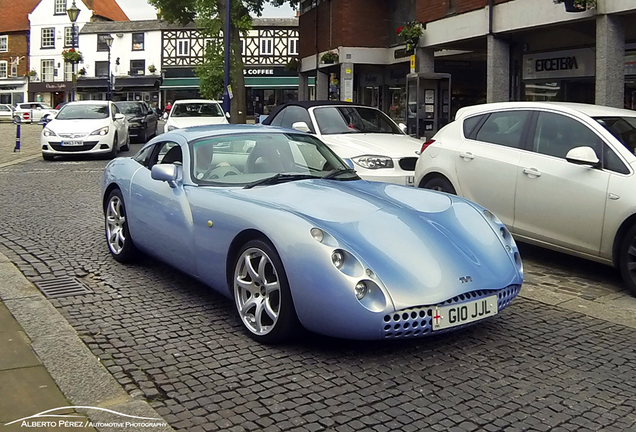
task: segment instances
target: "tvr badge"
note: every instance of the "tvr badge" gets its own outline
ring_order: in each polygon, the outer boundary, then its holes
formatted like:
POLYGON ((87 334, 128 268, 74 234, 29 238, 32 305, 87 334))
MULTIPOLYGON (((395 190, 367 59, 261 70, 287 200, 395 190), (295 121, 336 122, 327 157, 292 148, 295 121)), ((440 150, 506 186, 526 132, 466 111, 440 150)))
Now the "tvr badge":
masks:
POLYGON ((462 284, 472 282, 472 277, 470 276, 463 276, 459 278, 459 280, 462 284))

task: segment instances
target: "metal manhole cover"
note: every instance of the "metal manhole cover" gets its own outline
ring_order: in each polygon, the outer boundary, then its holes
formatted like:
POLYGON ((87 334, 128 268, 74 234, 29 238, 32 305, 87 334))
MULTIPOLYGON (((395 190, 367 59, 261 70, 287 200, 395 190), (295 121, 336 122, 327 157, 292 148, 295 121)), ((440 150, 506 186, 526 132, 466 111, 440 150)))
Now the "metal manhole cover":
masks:
POLYGON ((92 291, 77 279, 65 277, 63 278, 59 278, 44 280, 39 282, 35 282, 36 287, 48 298, 57 298, 92 293, 92 291))

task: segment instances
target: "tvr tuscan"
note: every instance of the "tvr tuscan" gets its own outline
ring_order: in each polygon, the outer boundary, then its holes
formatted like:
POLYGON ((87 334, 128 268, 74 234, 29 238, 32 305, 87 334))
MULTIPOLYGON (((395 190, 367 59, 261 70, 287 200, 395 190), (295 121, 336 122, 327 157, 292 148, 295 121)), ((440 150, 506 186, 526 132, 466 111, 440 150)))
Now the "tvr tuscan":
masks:
POLYGON ((132 158, 117 158, 106 166, 102 186, 106 237, 111 254, 117 261, 128 262, 141 250, 189 274, 233 300, 241 321, 251 338, 264 343, 280 342, 293 336, 300 326, 321 334, 352 339, 386 339, 419 337, 454 330, 500 313, 519 292, 523 278, 522 264, 515 242, 502 222, 488 210, 461 197, 391 184, 364 181, 315 136, 288 129, 240 125, 183 128, 155 137, 132 158))

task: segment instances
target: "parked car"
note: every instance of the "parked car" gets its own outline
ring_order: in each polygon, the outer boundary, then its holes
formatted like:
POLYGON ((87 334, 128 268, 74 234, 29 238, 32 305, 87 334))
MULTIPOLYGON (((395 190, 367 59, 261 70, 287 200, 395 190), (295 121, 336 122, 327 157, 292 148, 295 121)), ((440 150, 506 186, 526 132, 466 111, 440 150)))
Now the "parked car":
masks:
POLYGON ((44 115, 48 114, 52 116, 56 115, 58 111, 54 109, 46 103, 38 102, 26 102, 17 104, 14 112, 14 116, 19 116, 22 122, 32 122, 37 123, 44 115))
POLYGON ((146 143, 150 137, 156 136, 158 124, 158 117, 148 104, 142 101, 122 101, 115 103, 121 113, 125 115, 129 126, 129 133, 131 140, 135 138, 140 142, 146 143))
POLYGON ((164 127, 166 132, 185 127, 206 125, 227 124, 229 115, 224 112, 219 102, 214 100, 191 99, 189 100, 180 100, 175 102, 169 112, 164 127))
POLYGON ((262 123, 266 125, 282 126, 312 133, 324 141, 336 154, 342 158, 364 179, 374 181, 381 181, 412 186, 414 182, 414 171, 418 153, 423 142, 405 134, 405 126, 401 127, 380 110, 371 107, 342 102, 320 101, 305 101, 284 104, 276 107, 262 123))
POLYGON ((626 286, 636 295, 636 195, 632 192, 636 186, 636 111, 591 105, 568 103, 511 102, 472 106, 459 110, 455 121, 443 128, 429 141, 422 146, 422 153, 416 167, 416 181, 419 186, 461 195, 490 209, 503 221, 518 240, 614 266, 620 270, 626 286))
POLYGON ((252 338, 268 344, 291 337, 300 324, 311 331, 344 338, 375 339, 420 337, 455 329, 499 313, 518 294, 523 279, 522 266, 517 247, 503 224, 484 208, 459 197, 397 185, 363 181, 318 138, 297 131, 252 125, 177 129, 154 138, 132 158, 119 158, 106 165, 101 193, 107 244, 115 261, 130 262, 141 250, 199 279, 234 302, 243 326, 252 338))
POLYGON ((119 150, 129 150, 128 126, 124 115, 120 113, 116 106, 111 101, 79 101, 66 104, 55 117, 44 126, 41 135, 41 141, 42 155, 45 160, 53 160, 55 156, 73 154, 89 154, 93 155, 102 154, 114 158, 119 150))
POLYGON ((14 109, 11 105, 7 104, 0 104, 0 121, 13 121, 14 115, 14 109))

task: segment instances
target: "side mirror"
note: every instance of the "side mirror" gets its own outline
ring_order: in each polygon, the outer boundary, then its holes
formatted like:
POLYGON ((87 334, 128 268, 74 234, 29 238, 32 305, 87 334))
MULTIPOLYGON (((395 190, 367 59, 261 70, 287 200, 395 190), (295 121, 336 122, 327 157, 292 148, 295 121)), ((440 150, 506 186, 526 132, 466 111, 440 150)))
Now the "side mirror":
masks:
POLYGON ((292 129, 294 129, 303 132, 311 132, 306 122, 300 121, 302 122, 294 122, 292 125, 292 129))
POLYGON ((38 123, 39 124, 45 126, 52 120, 51 116, 52 115, 47 113, 43 115, 38 123))
POLYGON ((164 112, 162 118, 163 116, 163 118, 165 121, 168 117, 168 113, 166 112, 164 112))
POLYGON ((595 151, 591 147, 587 146, 583 146, 572 148, 566 155, 566 160, 571 163, 581 165, 588 165, 593 167, 597 167, 600 165, 600 161, 597 156, 595 151))
POLYGON ((399 123, 398 126, 402 132, 406 133, 407 131, 407 126, 403 123, 399 123))
POLYGON ((120 113, 116 113, 114 117, 115 120, 120 120, 125 119, 125 115, 120 113))
POLYGON ((177 166, 173 164, 158 164, 152 166, 151 173, 151 178, 155 180, 161 181, 165 181, 169 184, 171 188, 175 188, 178 175, 177 166))
POLYGON ((227 112, 226 111, 225 116, 229 121, 231 116, 230 114, 231 113, 227 112))

